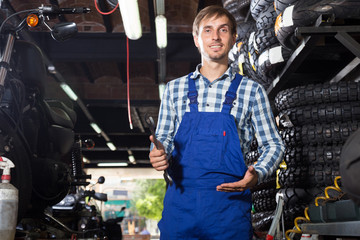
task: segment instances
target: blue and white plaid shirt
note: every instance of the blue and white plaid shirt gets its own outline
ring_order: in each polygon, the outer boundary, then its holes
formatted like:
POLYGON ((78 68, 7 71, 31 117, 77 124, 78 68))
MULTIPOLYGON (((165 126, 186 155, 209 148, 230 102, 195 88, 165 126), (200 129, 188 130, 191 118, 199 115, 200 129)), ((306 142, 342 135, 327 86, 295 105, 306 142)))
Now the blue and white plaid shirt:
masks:
MULTIPOLYGON (((245 77, 244 76, 237 90, 237 97, 234 101, 231 113, 235 118, 238 130, 242 153, 245 160, 245 154, 250 151, 250 145, 252 140, 256 135, 258 143, 260 156, 257 162, 254 166, 259 176, 259 183, 271 175, 278 167, 283 158, 284 146, 281 138, 278 132, 267 96, 265 90, 260 84, 245 77)), ((188 79, 186 75, 167 83, 161 103, 156 133, 157 138, 164 146, 167 153, 170 154, 174 148, 173 141, 185 113, 190 111, 189 100, 187 96, 188 88, 188 79)), ((219 78, 211 82, 200 74, 199 70, 202 65, 198 65, 192 76, 196 82, 196 86, 198 93, 198 110, 201 112, 220 112, 225 98, 225 94, 235 76, 231 67, 219 78)))

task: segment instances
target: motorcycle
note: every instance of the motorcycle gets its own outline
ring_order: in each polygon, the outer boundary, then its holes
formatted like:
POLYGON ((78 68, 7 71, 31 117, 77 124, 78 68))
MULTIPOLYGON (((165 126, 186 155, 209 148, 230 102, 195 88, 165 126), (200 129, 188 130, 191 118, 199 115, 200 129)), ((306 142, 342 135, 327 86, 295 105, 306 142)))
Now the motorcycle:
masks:
POLYGON ((76 237, 89 238, 97 238, 108 239, 106 229, 97 205, 91 200, 98 200, 103 202, 107 202, 107 194, 95 192, 92 188, 97 184, 103 184, 106 178, 102 177, 99 177, 97 183, 90 186, 88 191, 87 189, 81 187, 77 188, 75 192, 67 195, 62 201, 51 207, 51 213, 47 213, 47 217, 62 227, 63 227, 66 233, 65 236, 71 234, 72 238, 76 237))
MULTIPOLYGON (((59 239, 103 239, 109 240, 113 239, 122 240, 122 232, 121 227, 118 223, 122 221, 123 217, 103 221, 99 208, 94 200, 105 202, 107 201, 107 194, 95 192, 93 189, 96 184, 102 184, 106 181, 104 177, 99 177, 96 183, 90 185, 87 179, 91 179, 91 175, 84 174, 81 164, 82 157, 81 148, 81 139, 75 142, 72 154, 72 177, 77 180, 73 182, 69 192, 59 203, 45 209, 43 215, 23 219, 18 226, 18 234, 22 233, 23 236, 32 239, 44 238, 59 239)), ((125 207, 121 210, 125 211, 125 207)))
MULTIPOLYGON (((103 184, 106 178, 102 177, 99 177, 97 183, 91 186, 89 191, 79 188, 77 192, 68 194, 62 201, 52 207, 52 216, 51 218, 64 227, 64 223, 66 226, 65 230, 73 236, 85 238, 95 238, 111 240, 122 240, 122 230, 119 224, 123 219, 123 217, 117 217, 103 221, 101 214, 96 204, 92 199, 104 202, 107 202, 107 194, 102 193, 98 193, 90 189, 97 184, 103 184)), ((124 211, 126 207, 123 207, 120 212, 124 211)))
POLYGON ((11 170, 12 178, 11 182, 19 191, 18 221, 41 214, 49 207, 61 201, 68 193, 73 185, 85 184, 74 175, 74 165, 79 164, 72 161, 72 154, 75 140, 74 127, 76 120, 76 113, 71 107, 56 99, 48 100, 44 98, 45 88, 46 72, 43 55, 39 47, 33 43, 19 39, 19 33, 27 27, 36 27, 43 25, 49 29, 54 40, 62 41, 74 36, 77 32, 76 23, 57 23, 51 28, 47 22, 49 18, 64 14, 85 13, 91 10, 87 8, 60 8, 53 6, 42 6, 36 9, 26 10, 8 16, 2 23, 0 27, 1 47, 0 78, 0 155, 12 160, 16 167, 11 170), (19 23, 10 25, 9 22, 22 14, 27 14, 19 23))

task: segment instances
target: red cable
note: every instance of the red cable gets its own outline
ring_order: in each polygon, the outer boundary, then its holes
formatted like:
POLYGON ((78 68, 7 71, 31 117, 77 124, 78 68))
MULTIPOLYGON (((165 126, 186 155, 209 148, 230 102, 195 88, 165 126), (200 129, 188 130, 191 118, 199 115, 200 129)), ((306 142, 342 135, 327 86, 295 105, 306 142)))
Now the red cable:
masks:
POLYGON ((97 4, 97 0, 94 0, 94 3, 97 10, 100 14, 104 15, 108 15, 112 13, 116 10, 119 5, 119 4, 118 2, 116 6, 115 7, 115 8, 108 12, 102 12, 99 8, 97 4))
POLYGON ((129 39, 130 38, 126 37, 127 43, 127 97, 128 113, 129 122, 130 126, 130 129, 134 129, 133 128, 131 117, 130 102, 130 93, 129 89, 130 91, 129 84, 129 39))

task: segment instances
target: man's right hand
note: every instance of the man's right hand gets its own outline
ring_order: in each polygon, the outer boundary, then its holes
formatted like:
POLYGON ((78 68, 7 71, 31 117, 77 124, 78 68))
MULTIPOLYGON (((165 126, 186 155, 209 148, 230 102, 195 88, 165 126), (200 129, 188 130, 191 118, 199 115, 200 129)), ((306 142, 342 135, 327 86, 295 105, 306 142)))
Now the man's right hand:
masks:
MULTIPOLYGON (((157 141, 157 142, 159 149, 156 148, 155 144, 154 144, 154 148, 150 151, 149 158, 150 158, 150 162, 154 168, 158 171, 162 171, 168 168, 169 166, 167 155, 165 152, 164 147, 160 141, 157 141)), ((153 136, 148 137, 153 144, 155 140, 153 137, 153 136)))

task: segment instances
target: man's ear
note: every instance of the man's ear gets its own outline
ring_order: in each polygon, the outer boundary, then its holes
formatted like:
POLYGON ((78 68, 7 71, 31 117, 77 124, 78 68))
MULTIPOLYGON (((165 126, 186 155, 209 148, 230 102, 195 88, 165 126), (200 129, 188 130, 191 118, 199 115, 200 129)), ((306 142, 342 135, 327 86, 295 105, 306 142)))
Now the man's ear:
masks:
POLYGON ((194 35, 193 34, 194 43, 197 48, 199 48, 198 36, 194 35))

